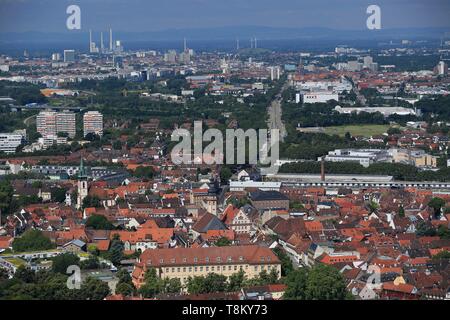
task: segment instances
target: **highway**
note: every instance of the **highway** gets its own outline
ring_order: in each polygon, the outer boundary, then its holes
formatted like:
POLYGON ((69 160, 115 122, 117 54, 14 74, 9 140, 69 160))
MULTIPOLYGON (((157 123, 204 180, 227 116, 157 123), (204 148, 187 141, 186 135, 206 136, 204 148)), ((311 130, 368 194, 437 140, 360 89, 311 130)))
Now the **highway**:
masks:
POLYGON ((280 135, 280 141, 283 142, 287 134, 285 126, 282 120, 282 110, 281 106, 282 100, 282 92, 287 88, 288 84, 287 81, 282 87, 280 93, 276 95, 274 100, 272 100, 268 107, 268 113, 269 117, 268 122, 268 129, 279 129, 280 135))

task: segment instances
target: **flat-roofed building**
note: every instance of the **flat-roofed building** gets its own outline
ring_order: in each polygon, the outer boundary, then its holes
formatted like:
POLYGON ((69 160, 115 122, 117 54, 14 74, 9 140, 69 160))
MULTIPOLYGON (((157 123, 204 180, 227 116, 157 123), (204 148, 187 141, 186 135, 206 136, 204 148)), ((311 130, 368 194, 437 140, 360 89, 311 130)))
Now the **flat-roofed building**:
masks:
POLYGON ((96 111, 90 111, 86 113, 85 113, 83 117, 83 122, 84 136, 86 136, 91 133, 101 136, 103 135, 103 116, 100 112, 96 111))
POLYGON ((20 146, 23 141, 24 137, 20 134, 12 133, 0 133, 0 152, 11 153, 15 153, 18 146, 20 146))
POLYGON ((60 132, 67 133, 70 138, 75 137, 76 132, 75 113, 67 111, 59 112, 49 111, 41 111, 36 117, 36 122, 37 130, 43 137, 48 136, 56 136, 60 132))
POLYGON ((158 276, 169 279, 178 278, 184 285, 189 277, 200 276, 205 276, 211 273, 215 273, 229 277, 233 274, 243 270, 249 279, 256 277, 264 270, 269 273, 275 269, 280 277, 281 271, 281 262, 270 248, 256 245, 249 245, 247 246, 205 247, 193 248, 181 248, 165 249, 145 250, 141 255, 135 265, 132 276, 134 284, 139 287, 145 283, 144 277, 147 270, 151 268, 155 269, 158 276))

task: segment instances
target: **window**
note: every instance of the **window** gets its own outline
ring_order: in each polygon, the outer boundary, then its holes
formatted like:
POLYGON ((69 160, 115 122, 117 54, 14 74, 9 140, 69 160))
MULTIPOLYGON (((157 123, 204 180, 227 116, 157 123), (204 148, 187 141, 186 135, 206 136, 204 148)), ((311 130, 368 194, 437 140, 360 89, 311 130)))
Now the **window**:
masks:
POLYGON ((243 256, 239 256, 239 261, 243 261, 243 256))
POLYGON ((196 257, 194 257, 194 262, 198 262, 198 258, 196 257))
POLYGON ((160 262, 161 264, 164 263, 164 259, 160 259, 160 262))
POLYGON ((216 260, 217 262, 221 262, 221 257, 217 257, 216 260))
POLYGON ((232 257, 230 256, 228 256, 227 259, 228 262, 231 262, 232 261, 232 257))
POLYGON ((205 260, 207 262, 209 262, 209 257, 206 257, 205 260))
POLYGON ((183 260, 183 262, 187 262, 187 258, 184 257, 183 260))
POLYGON ((172 258, 171 261, 173 263, 177 262, 176 261, 175 258, 172 258))

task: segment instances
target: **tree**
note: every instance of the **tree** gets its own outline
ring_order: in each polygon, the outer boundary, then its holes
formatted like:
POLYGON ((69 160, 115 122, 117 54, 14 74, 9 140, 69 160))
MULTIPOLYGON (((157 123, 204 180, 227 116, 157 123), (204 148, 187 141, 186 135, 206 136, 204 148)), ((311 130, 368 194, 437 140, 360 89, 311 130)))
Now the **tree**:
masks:
POLYGON ((372 213, 376 212, 378 210, 379 206, 375 201, 371 200, 367 205, 369 212, 372 213))
POLYGON ((318 264, 312 268, 308 274, 308 278, 305 290, 307 300, 343 300, 348 297, 348 293, 346 290, 346 284, 343 277, 336 268, 323 264, 318 264))
POLYGON ((402 205, 400 205, 398 211, 399 218, 400 217, 402 218, 405 217, 405 211, 402 205))
POLYGON ((117 283, 115 290, 116 295, 117 294, 121 294, 125 296, 131 296, 133 295, 135 291, 135 287, 134 286, 127 283, 117 283))
POLYGON ((172 294, 180 293, 182 288, 182 286, 181 282, 179 278, 174 278, 168 279, 168 278, 163 280, 163 290, 165 293, 172 294))
POLYGON ((65 202, 67 189, 58 187, 59 188, 52 188, 51 191, 51 196, 54 201, 61 203, 65 202))
POLYGON ((244 272, 242 269, 237 272, 237 273, 232 274, 229 278, 228 287, 227 291, 238 291, 243 287, 246 280, 246 277, 244 272))
POLYGON ((98 257, 94 255, 90 255, 88 259, 82 260, 79 264, 81 269, 97 269, 101 267, 100 261, 99 261, 98 257))
POLYGON ((446 250, 444 250, 440 252, 432 257, 433 260, 448 259, 450 259, 450 252, 446 250))
POLYGON ((450 229, 443 225, 440 225, 438 228, 437 235, 442 239, 450 240, 450 229))
POLYGON ((350 299, 350 295, 346 288, 346 284, 343 277, 336 268, 323 264, 318 264, 309 269, 305 268, 301 268, 294 270, 286 277, 285 282, 287 286, 284 296, 285 299, 302 300, 339 300, 350 299))
POLYGON ((433 197, 428 204, 429 207, 433 208, 435 218, 437 219, 439 218, 441 214, 441 210, 445 205, 445 200, 442 200, 444 199, 437 197, 433 197))
POLYGON ((101 215, 93 214, 87 219, 85 226, 92 229, 97 230, 110 230, 114 229, 114 227, 108 220, 105 216, 101 215))
POLYGON ((82 207, 83 209, 91 207, 95 207, 98 208, 102 206, 100 199, 96 196, 92 196, 88 195, 83 200, 82 207))
POLYGON ((132 174, 136 177, 148 179, 152 179, 154 175, 154 171, 153 167, 149 166, 138 166, 134 171, 132 174))
POLYGON ((22 281, 26 283, 30 283, 34 281, 35 279, 35 274, 32 270, 28 268, 23 265, 20 265, 14 274, 14 279, 17 279, 22 281))
POLYGON ((282 277, 286 276, 293 270, 293 266, 292 261, 290 258, 283 249, 277 247, 273 249, 274 252, 280 260, 281 262, 281 275, 282 277))
POLYGON ((80 261, 79 257, 71 253, 65 253, 57 256, 52 259, 53 263, 52 264, 52 271, 56 273, 66 274, 67 270, 68 267, 72 265, 79 265, 80 261))
POLYGON ((9 279, 9 277, 8 273, 6 269, 0 268, 0 283, 5 280, 9 279))
POLYGON ((231 169, 227 166, 222 166, 220 172, 220 179, 222 183, 227 183, 231 177, 232 175, 232 173, 231 169))
POLYGON ((206 277, 200 276, 189 277, 187 281, 187 289, 189 293, 194 294, 207 293, 218 292, 222 292, 226 290, 227 286, 227 276, 221 275, 214 273, 209 273, 206 277))
POLYGON ((0 181, 0 224, 1 222, 1 215, 5 215, 11 213, 11 205, 13 198, 14 190, 12 186, 9 181, 5 179, 0 181))
POLYGON ((231 241, 226 237, 222 237, 218 239, 215 243, 215 245, 219 247, 224 246, 229 246, 231 245, 231 241))
POLYGON ((124 245, 123 243, 118 236, 119 235, 115 235, 112 241, 107 255, 110 261, 116 266, 120 265, 120 261, 123 259, 123 255, 124 245))
POLYGON ((117 272, 116 277, 118 278, 118 282, 115 291, 116 294, 121 294, 126 296, 133 295, 136 291, 136 289, 132 281, 132 279, 128 271, 127 270, 122 268, 117 272))
POLYGON ((287 287, 283 296, 284 299, 293 300, 306 300, 306 288, 308 276, 307 270, 304 268, 299 268, 294 270, 288 274, 285 280, 287 287))
POLYGON ((122 144, 120 140, 115 140, 112 145, 113 149, 116 150, 121 150, 122 148, 122 144))
POLYGON ((12 246, 14 251, 17 252, 32 251, 47 250, 55 248, 55 246, 49 238, 45 237, 42 231, 31 229, 24 233, 21 237, 14 239, 12 246))
POLYGON ((431 224, 424 221, 421 221, 417 224, 416 229, 416 235, 420 237, 421 236, 434 236, 436 235, 436 231, 432 225, 431 224))
POLYGON ((81 284, 80 293, 81 293, 81 297, 85 299, 86 300, 102 300, 107 296, 110 294, 110 289, 107 283, 98 279, 91 277, 87 277, 85 281, 81 284))
POLYGON ((146 272, 144 276, 144 283, 139 289, 139 293, 143 295, 146 298, 153 298, 163 290, 163 285, 161 280, 158 276, 156 272, 156 269, 152 268, 149 268, 146 272))

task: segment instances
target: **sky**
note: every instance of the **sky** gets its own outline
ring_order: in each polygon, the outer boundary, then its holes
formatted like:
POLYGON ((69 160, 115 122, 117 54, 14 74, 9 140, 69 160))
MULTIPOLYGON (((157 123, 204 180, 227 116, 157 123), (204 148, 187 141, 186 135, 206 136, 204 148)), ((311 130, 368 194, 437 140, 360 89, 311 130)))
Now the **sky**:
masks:
POLYGON ((184 29, 218 27, 258 26, 298 28, 315 27, 350 30, 361 30, 365 28, 368 15, 365 11, 370 4, 377 4, 381 9, 381 20, 382 28, 413 28, 450 27, 450 0, 280 0, 69 0, 0 0, 0 32, 25 32, 30 31, 53 32, 66 32, 66 21, 68 17, 66 9, 69 5, 76 4, 81 8, 81 30, 106 30, 111 26, 115 31, 130 32, 140 32, 173 29, 184 29))

